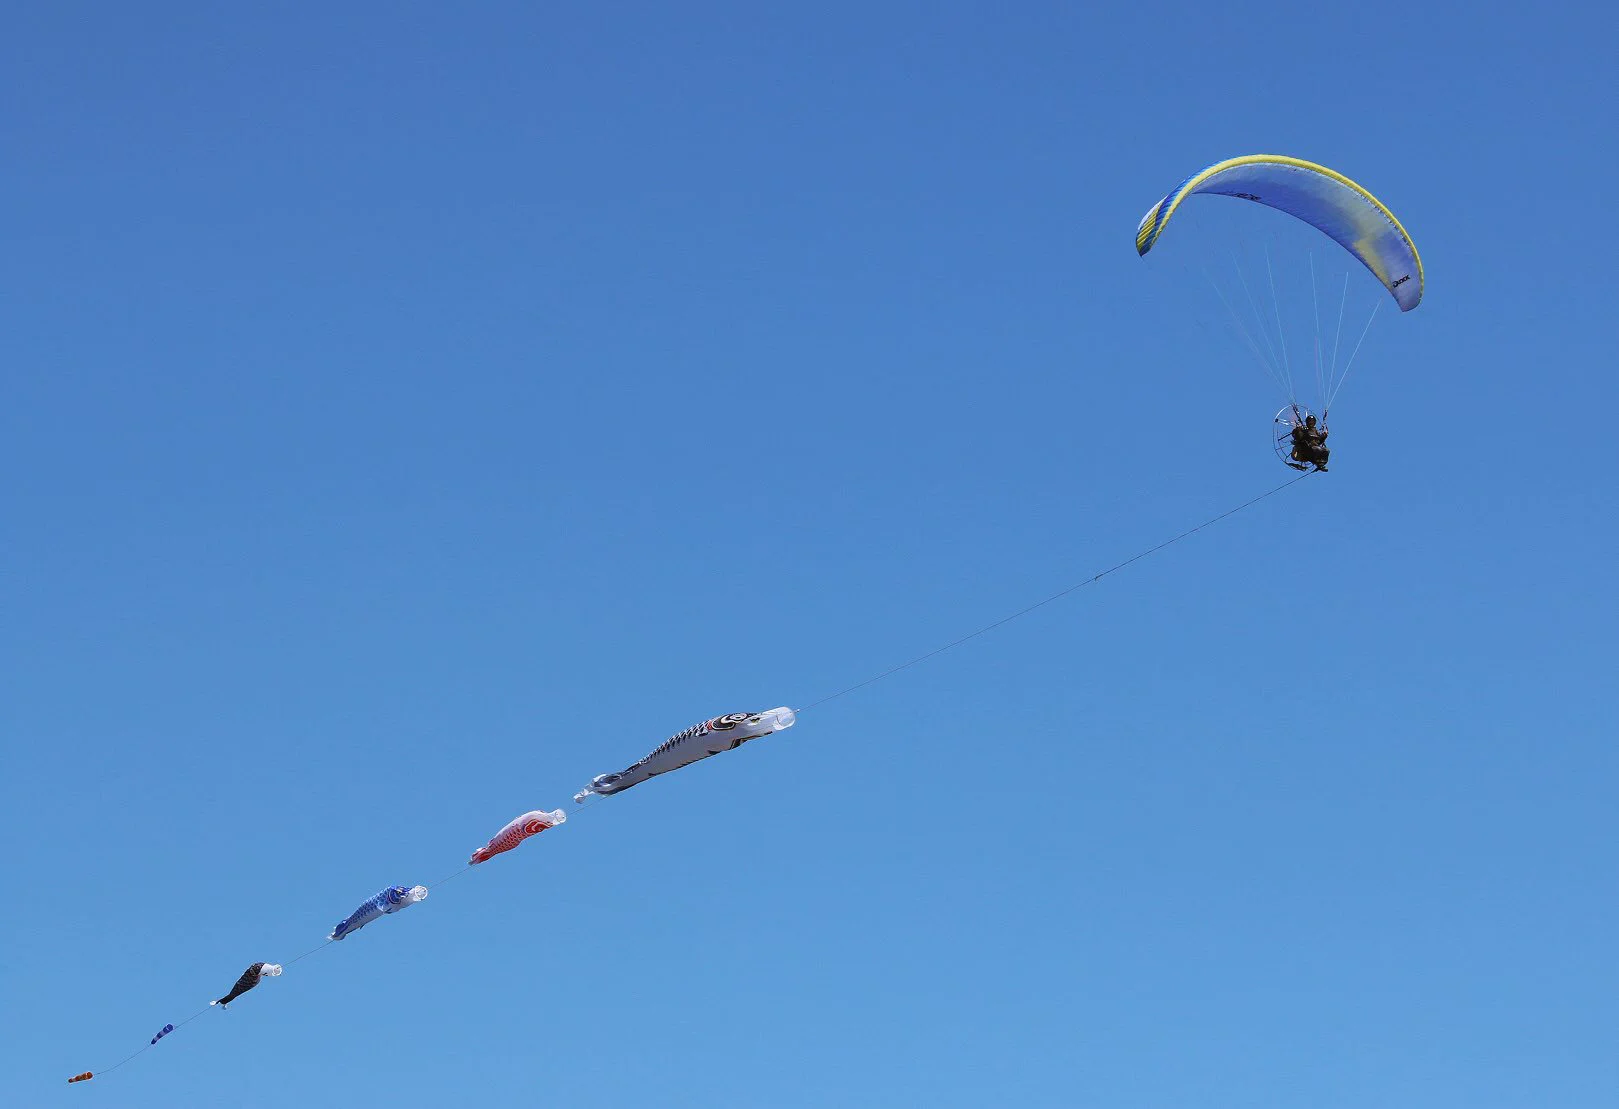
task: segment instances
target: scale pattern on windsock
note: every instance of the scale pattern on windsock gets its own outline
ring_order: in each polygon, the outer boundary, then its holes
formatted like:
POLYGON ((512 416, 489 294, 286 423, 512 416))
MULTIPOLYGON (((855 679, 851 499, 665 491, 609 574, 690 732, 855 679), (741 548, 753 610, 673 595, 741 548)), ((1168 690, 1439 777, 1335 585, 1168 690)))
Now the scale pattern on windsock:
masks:
POLYGON ((732 750, 753 739, 792 727, 796 718, 793 709, 782 707, 755 713, 730 713, 707 720, 671 737, 640 761, 620 772, 599 775, 584 789, 575 795, 575 801, 581 803, 591 794, 610 795, 624 791, 651 778, 686 766, 719 753, 732 750))
POLYGON ((532 836, 567 821, 565 813, 561 809, 552 811, 534 810, 521 815, 511 821, 492 837, 488 844, 474 852, 470 859, 470 864, 479 864, 497 855, 511 850, 532 836))
POLYGON ((385 915, 395 913, 426 898, 429 892, 427 887, 418 885, 413 887, 393 886, 386 888, 365 902, 336 926, 328 938, 335 941, 342 939, 385 915))

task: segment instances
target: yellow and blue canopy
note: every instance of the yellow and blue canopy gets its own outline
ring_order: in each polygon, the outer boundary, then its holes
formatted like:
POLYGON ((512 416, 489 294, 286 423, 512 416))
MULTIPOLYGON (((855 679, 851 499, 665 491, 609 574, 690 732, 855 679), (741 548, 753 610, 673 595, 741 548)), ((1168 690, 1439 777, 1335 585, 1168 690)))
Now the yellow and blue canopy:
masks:
POLYGON ((1135 241, 1139 256, 1151 250, 1182 203, 1189 195, 1208 194, 1236 197, 1274 208, 1316 227, 1358 258, 1392 294, 1403 312, 1415 308, 1422 299, 1424 287, 1422 264, 1414 243, 1394 214, 1365 188, 1331 169, 1295 157, 1261 154, 1223 160, 1192 175, 1150 209, 1139 224, 1135 241))

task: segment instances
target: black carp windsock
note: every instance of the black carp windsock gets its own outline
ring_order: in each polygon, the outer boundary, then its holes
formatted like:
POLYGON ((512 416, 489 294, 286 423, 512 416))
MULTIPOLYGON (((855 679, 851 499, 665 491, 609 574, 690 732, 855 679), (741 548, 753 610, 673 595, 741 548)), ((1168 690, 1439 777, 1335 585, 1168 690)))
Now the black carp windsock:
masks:
POLYGON ((282 966, 274 963, 260 962, 251 965, 238 979, 230 991, 222 997, 210 1002, 210 1006, 219 1006, 223 1008, 246 992, 256 987, 264 977, 272 977, 281 975, 283 971, 282 966))

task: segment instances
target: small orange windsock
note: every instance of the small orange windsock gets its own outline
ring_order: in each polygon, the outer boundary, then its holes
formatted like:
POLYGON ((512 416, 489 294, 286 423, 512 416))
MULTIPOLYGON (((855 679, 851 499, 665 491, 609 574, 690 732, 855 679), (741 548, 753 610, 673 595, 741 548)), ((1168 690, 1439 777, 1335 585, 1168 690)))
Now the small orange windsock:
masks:
POLYGON ((88 1080, 93 1077, 93 1072, 86 1071, 67 1080, 69 1084, 88 1080))

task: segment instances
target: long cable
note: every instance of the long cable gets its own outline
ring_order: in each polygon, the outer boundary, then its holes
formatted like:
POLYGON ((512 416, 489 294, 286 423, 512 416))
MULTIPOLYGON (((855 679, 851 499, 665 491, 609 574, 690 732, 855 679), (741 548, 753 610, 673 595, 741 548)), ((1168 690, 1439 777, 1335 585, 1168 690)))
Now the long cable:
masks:
POLYGON ((1212 517, 1193 527, 1136 554, 1084 580, 1067 587, 1043 599, 905 662, 895 665, 861 681, 811 702, 794 711, 801 713, 839 698, 928 660, 1024 616, 1175 544, 1274 495, 1308 477, 1308 472, 1293 478, 1237 506, 1212 517))
MULTIPOLYGON (((811 702, 794 711, 801 713, 847 695, 921 663, 1029 614, 1175 544, 1276 494, 1306 478, 1310 474, 1302 474, 1221 513, 1047 597, 914 658, 886 669, 868 678, 811 702)), ((154 1041, 109 1067, 90 1073, 97 1077, 105 1076, 127 1064, 155 1046, 154 1041)), ((290 966, 330 946, 335 940, 329 939, 289 960, 283 965, 290 966)), ((468 872, 473 866, 469 863, 458 870, 430 884, 428 888, 440 886, 468 872)), ((175 1032, 210 1010, 211 1005, 199 1010, 175 1025, 175 1032)))
MULTIPOLYGON (((120 1068, 155 1046, 155 1040, 111 1066, 92 1072, 96 1077, 102 1077, 120 1068)), ((282 966, 290 967, 332 945, 335 941, 329 938, 319 944, 286 961, 282 966)), ((177 1032, 182 1028, 210 1010, 214 1006, 210 1004, 174 1025, 173 1032, 177 1032)), ((472 865, 468 864, 459 870, 428 885, 429 889, 440 886, 472 869, 472 865)))
MULTIPOLYGON (((98 1077, 104 1076, 130 1062, 155 1046, 156 1042, 155 1038, 152 1042, 111 1066, 99 1071, 92 1072, 98 1077)), ((176 1032, 208 1011, 209 1007, 204 1007, 173 1026, 173 1032, 176 1032)))

